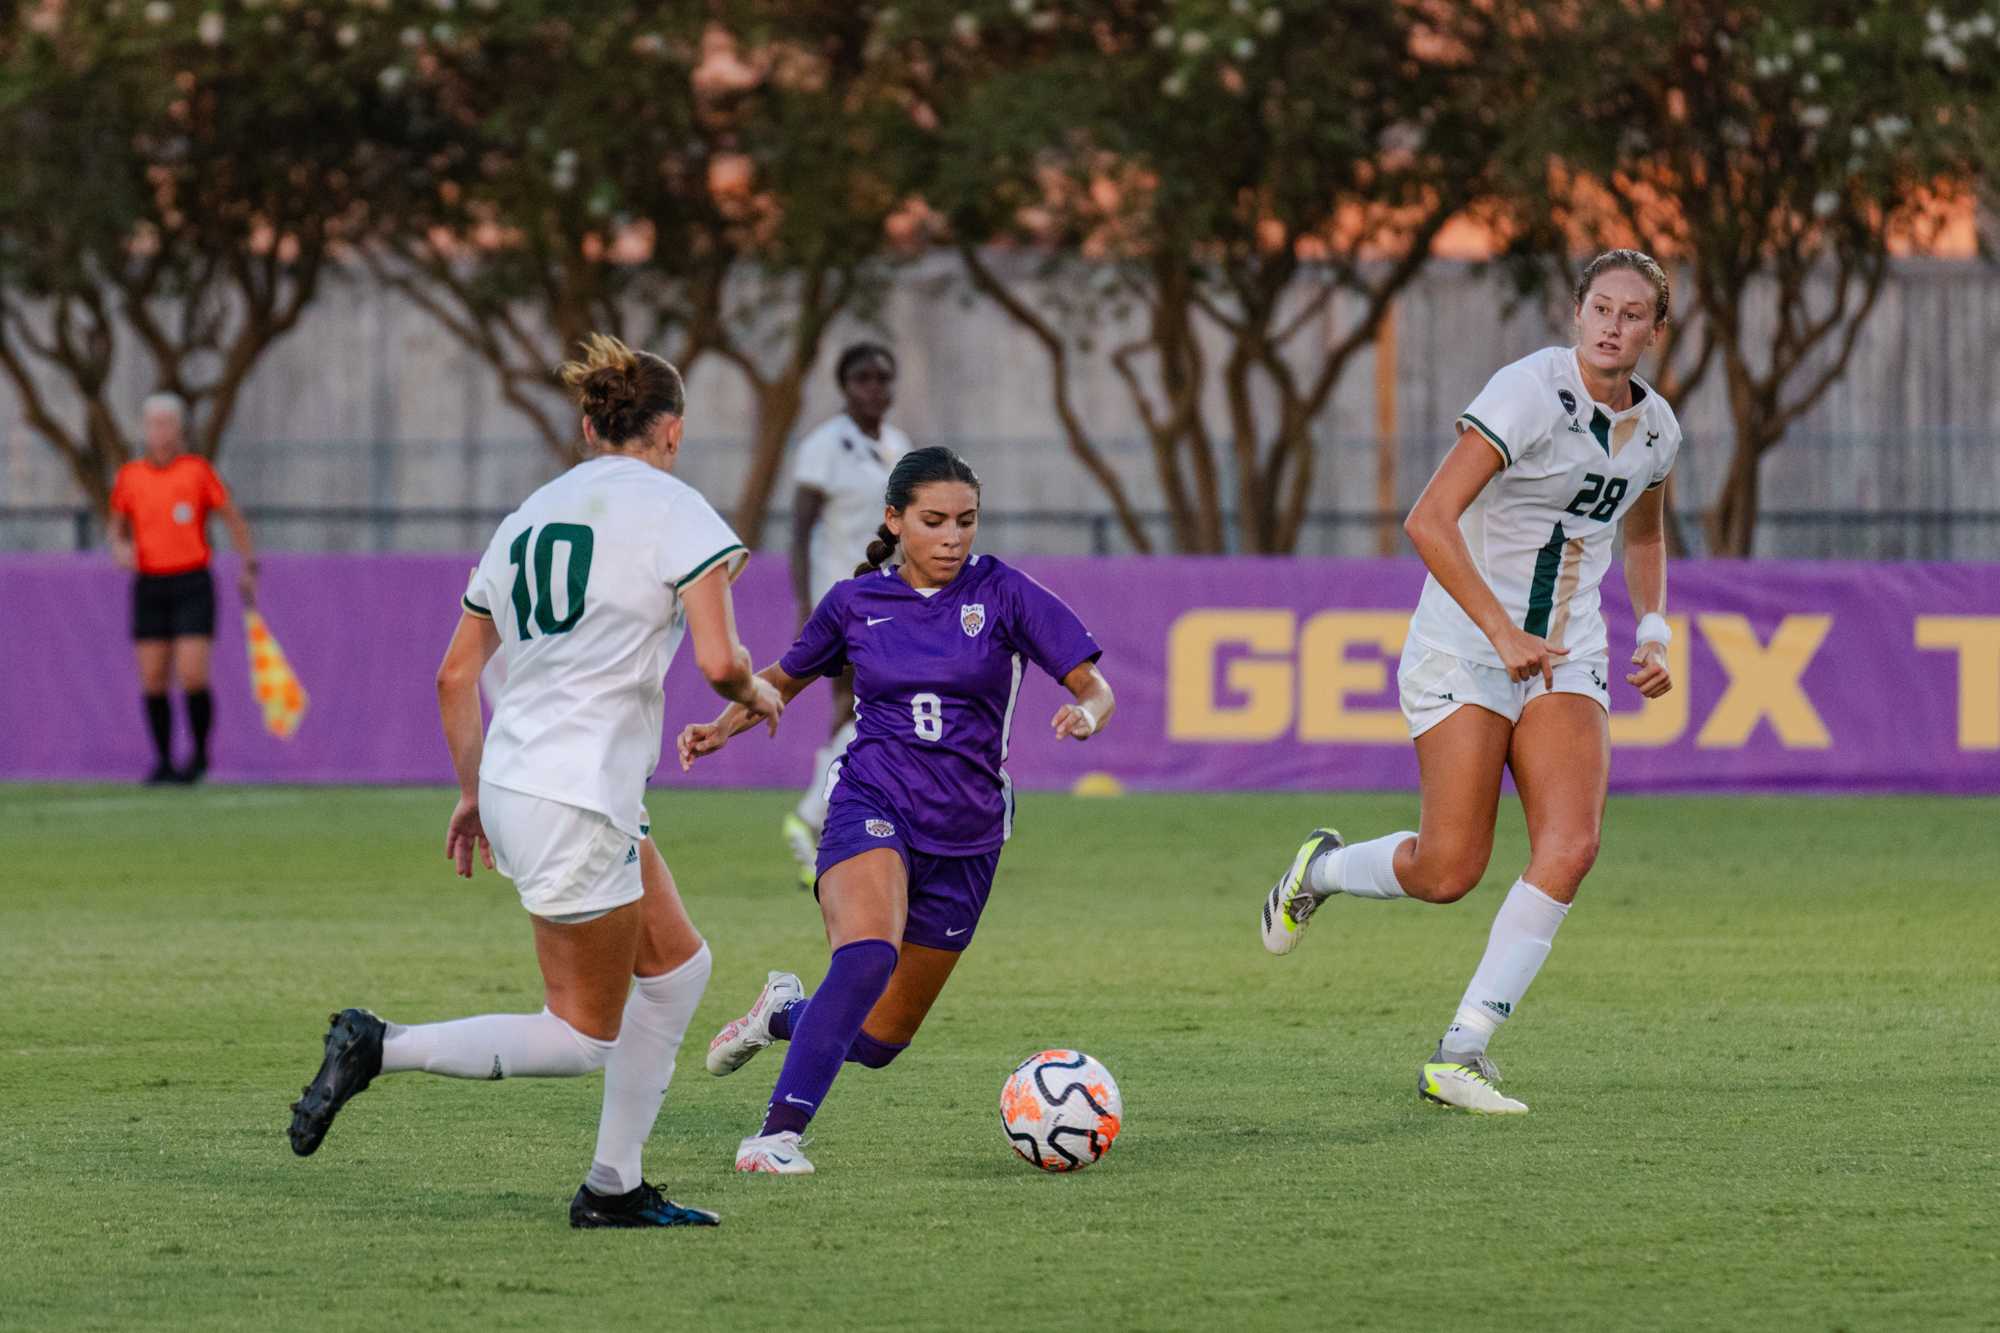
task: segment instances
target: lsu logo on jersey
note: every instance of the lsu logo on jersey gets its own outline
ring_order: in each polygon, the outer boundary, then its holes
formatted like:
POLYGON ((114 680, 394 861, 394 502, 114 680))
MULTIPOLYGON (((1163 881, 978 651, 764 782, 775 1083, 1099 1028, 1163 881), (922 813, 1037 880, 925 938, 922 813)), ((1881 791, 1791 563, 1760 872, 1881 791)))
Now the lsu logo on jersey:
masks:
POLYGON ((876 838, 888 838, 894 836, 895 832, 894 826, 886 820, 871 818, 865 822, 864 828, 867 833, 876 838))
POLYGON ((976 637, 986 625, 986 615, 983 603, 970 603, 962 606, 960 613, 961 628, 967 637, 976 637))

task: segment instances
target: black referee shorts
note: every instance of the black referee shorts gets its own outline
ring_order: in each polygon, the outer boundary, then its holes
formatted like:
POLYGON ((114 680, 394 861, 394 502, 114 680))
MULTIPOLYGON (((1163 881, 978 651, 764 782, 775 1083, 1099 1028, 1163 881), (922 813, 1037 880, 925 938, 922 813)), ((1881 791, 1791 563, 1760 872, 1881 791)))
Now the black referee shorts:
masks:
POLYGON ((209 569, 204 568, 168 575, 138 575, 134 583, 133 600, 133 636, 135 640, 155 640, 189 636, 213 637, 216 617, 214 584, 209 569))

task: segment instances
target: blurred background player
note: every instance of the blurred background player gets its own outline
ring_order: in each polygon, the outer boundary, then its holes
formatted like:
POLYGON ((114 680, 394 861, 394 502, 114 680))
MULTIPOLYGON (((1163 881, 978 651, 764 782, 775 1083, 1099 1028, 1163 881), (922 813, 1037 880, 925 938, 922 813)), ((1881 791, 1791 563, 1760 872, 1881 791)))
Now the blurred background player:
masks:
MULTIPOLYGON (((789 702, 816 676, 838 677, 850 668, 860 706, 855 738, 833 770, 828 814, 818 850, 816 890, 833 956, 819 991, 808 1001, 796 975, 774 971, 748 1014, 721 1029, 707 1054, 709 1072, 727 1075, 775 1039, 791 1042, 761 1129, 738 1146, 737 1171, 792 1174, 814 1171, 801 1149, 802 1135, 846 1060, 879 1069, 911 1042, 977 927, 1013 817, 1012 789, 1004 768, 1025 658, 1062 683, 1074 697, 1051 720, 1056 736, 1086 740, 1103 726, 1114 708, 1111 690, 1096 666, 1101 650, 1075 614, 1047 588, 990 556, 972 554, 981 500, 977 476, 955 452, 935 446, 904 455, 889 476, 884 520, 860 570, 826 595, 782 660, 760 673, 789 702), (900 547, 902 564, 882 566, 900 547)), ((747 709, 732 705, 714 723, 686 728, 677 743, 684 768, 758 721, 747 709)))
POLYGON ((143 408, 144 456, 123 465, 116 476, 109 504, 109 539, 114 556, 121 566, 134 571, 132 628, 145 712, 156 755, 148 783, 196 782, 210 765, 208 745, 213 716, 210 663, 215 623, 215 598, 206 525, 211 514, 220 514, 242 563, 238 586, 245 606, 254 605, 258 565, 250 529, 212 465, 205 458, 185 452, 185 405, 178 396, 161 392, 146 399, 143 408), (186 766, 176 768, 171 754, 172 718, 167 694, 170 663, 184 699, 194 749, 186 766))
MULTIPOLYGON (((885 419, 892 402, 897 363, 887 347, 864 341, 844 348, 836 363, 836 378, 845 399, 845 410, 807 434, 796 447, 790 565, 802 625, 832 585, 848 577, 867 548, 881 519, 881 500, 892 466, 910 450, 910 439, 885 419)), ((783 836, 799 868, 800 888, 813 887, 817 844, 827 811, 825 785, 829 770, 854 736, 854 691, 848 676, 833 679, 830 739, 815 755, 812 779, 795 808, 783 821, 783 836)))
POLYGON ((660 755, 664 675, 686 631, 705 679, 747 717, 775 723, 783 706, 736 636, 729 585, 747 553, 702 495, 670 475, 683 438, 684 385, 669 363, 597 334, 559 374, 579 400, 590 458, 542 487, 501 524, 472 575, 437 682, 443 725, 462 793, 447 828, 446 855, 470 878, 475 854, 512 880, 531 919, 546 1000, 543 1010, 404 1027, 354 1007, 335 1014, 319 1072, 294 1107, 291 1144, 302 1157, 316 1151, 341 1106, 380 1073, 417 1070, 466 1079, 606 1073, 595 1160, 569 1207, 572 1227, 715 1225, 715 1214, 674 1204, 641 1177, 641 1151, 660 1109, 681 1042, 710 975, 710 950, 687 916, 668 868, 649 837, 643 791, 660 755), (478 678, 496 651, 504 654, 507 676, 482 746, 478 678))
POLYGON ((1313 913, 1331 894, 1450 903, 1472 891, 1490 858, 1503 769, 1512 771, 1526 817, 1532 855, 1494 919, 1487 949, 1434 1055, 1420 1067, 1419 1092, 1427 1100, 1478 1112, 1521 1113, 1527 1105, 1500 1093, 1487 1042, 1519 1006, 1597 853, 1608 784, 1609 646, 1599 591, 1622 522, 1625 578, 1639 623, 1627 681, 1650 699, 1670 690, 1662 488, 1682 439, 1672 408, 1633 372, 1669 318, 1669 280, 1652 257, 1615 249, 1589 263, 1575 292, 1576 346, 1546 348, 1499 370, 1458 420, 1459 436, 1404 525, 1429 572, 1401 660, 1398 686, 1420 765, 1421 827, 1349 846, 1331 829, 1311 834, 1262 906, 1262 939, 1271 953, 1290 953, 1313 913))

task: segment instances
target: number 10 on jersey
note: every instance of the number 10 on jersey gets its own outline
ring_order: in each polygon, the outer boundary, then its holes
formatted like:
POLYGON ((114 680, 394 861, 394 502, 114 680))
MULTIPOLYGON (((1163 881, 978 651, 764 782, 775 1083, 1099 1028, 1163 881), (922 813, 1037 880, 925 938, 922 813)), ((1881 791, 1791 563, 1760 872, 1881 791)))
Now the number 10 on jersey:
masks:
POLYGON ((541 527, 538 538, 533 528, 523 530, 509 548, 509 559, 516 573, 510 592, 521 640, 531 640, 530 618, 545 636, 571 631, 585 611, 588 579, 594 550, 594 532, 589 526, 566 523, 551 523, 541 527), (562 616, 557 616, 552 582, 556 546, 568 545, 562 616), (533 589, 529 581, 530 537, 535 537, 532 553, 533 589))

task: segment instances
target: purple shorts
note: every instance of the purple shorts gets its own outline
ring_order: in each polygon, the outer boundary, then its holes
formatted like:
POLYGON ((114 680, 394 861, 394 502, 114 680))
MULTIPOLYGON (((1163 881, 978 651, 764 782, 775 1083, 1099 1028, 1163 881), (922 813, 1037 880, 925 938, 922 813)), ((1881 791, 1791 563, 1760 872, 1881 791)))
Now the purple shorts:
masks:
POLYGON ((883 848, 895 849, 904 863, 908 884, 908 914, 904 941, 940 950, 961 951, 969 944, 990 892, 1001 850, 965 857, 936 856, 908 847, 893 816, 846 792, 837 792, 830 807, 819 844, 815 875, 822 877, 834 866, 868 851, 883 848))

